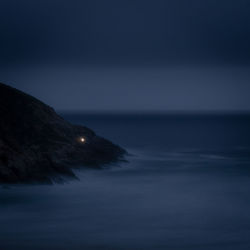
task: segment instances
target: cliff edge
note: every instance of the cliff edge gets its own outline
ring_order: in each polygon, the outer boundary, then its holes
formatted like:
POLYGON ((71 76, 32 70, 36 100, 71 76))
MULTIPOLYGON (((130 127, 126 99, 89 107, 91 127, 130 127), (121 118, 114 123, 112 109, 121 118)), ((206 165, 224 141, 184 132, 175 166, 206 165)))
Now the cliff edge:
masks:
POLYGON ((126 152, 124 149, 103 138, 98 136, 91 130, 83 126, 76 126, 71 124, 58 115, 52 108, 33 97, 4 84, 0 83, 0 183, 7 183, 51 181, 58 176, 65 175, 69 175, 74 176, 71 168, 79 166, 97 167, 120 160, 126 152))

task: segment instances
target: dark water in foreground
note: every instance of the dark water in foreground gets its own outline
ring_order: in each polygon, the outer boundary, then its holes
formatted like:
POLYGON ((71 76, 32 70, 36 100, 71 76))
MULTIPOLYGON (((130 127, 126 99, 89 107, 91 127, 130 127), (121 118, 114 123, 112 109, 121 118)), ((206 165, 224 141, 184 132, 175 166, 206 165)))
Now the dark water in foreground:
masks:
POLYGON ((76 123, 84 124, 92 128, 98 133, 125 147, 133 156, 128 157, 130 162, 101 171, 87 170, 79 172, 80 181, 73 181, 63 185, 45 186, 25 186, 0 189, 0 250, 21 249, 29 250, 52 249, 163 249, 202 249, 239 250, 250 249, 250 116, 210 115, 205 116, 197 115, 139 115, 65 115, 66 119, 76 123))

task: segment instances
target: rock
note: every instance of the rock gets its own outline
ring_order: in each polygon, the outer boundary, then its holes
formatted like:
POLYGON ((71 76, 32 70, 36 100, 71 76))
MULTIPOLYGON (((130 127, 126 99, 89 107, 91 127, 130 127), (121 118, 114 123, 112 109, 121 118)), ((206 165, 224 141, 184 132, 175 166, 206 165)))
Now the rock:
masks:
POLYGON ((66 121, 61 117, 50 107, 35 98, 20 91, 4 84, 0 83, 0 182, 5 183, 10 183, 45 181, 50 182, 62 175, 74 176, 71 168, 82 166, 93 167, 98 168, 105 164, 117 161, 122 159, 126 152, 124 149, 103 138, 98 136, 91 130, 83 126, 75 126, 66 121))

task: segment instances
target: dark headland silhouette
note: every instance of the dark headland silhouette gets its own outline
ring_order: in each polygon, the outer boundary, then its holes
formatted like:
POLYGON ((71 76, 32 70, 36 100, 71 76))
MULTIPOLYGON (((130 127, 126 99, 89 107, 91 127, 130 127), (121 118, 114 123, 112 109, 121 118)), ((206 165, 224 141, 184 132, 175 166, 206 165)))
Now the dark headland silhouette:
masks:
POLYGON ((93 131, 86 127, 73 125, 66 121, 55 112, 52 108, 33 97, 18 90, 4 84, 0 83, 0 183, 36 182, 45 181, 50 182, 62 175, 74 176, 72 171, 72 167, 85 166, 96 168, 109 163, 122 159, 126 151, 120 147, 105 139, 96 135, 93 131))

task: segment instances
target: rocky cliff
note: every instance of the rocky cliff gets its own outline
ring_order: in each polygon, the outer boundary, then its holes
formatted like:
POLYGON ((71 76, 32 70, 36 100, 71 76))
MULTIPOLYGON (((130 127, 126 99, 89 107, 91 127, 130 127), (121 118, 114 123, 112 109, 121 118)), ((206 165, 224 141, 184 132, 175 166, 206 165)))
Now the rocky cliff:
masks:
POLYGON ((74 175, 71 168, 80 166, 99 167, 105 164, 120 160, 126 152, 122 148, 103 138, 98 136, 91 130, 85 127, 72 125, 61 117, 50 107, 35 98, 9 86, 0 83, 0 182, 10 182, 15 183, 22 182, 45 181, 52 181, 62 175, 74 175))

